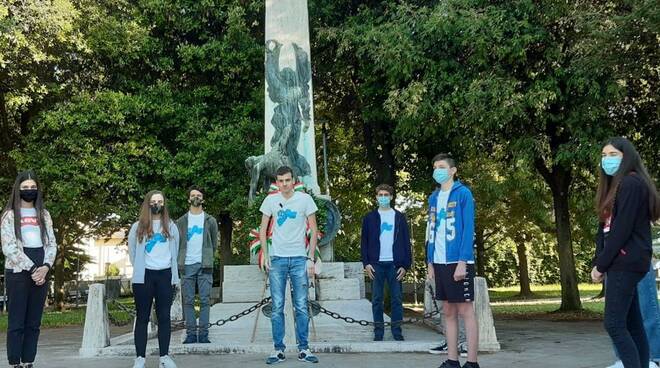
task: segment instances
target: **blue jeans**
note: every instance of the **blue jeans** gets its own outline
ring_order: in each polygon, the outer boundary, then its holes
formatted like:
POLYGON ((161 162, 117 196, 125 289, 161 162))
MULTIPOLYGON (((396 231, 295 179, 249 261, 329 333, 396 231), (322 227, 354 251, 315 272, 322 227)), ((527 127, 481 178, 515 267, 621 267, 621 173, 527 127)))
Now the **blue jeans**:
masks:
POLYGON ((271 259, 271 266, 269 274, 270 290, 272 301, 272 311, 271 320, 273 341, 275 350, 280 350, 284 351, 286 347, 284 343, 285 330, 284 309, 287 278, 289 278, 291 283, 292 297, 295 313, 295 324, 297 344, 299 350, 303 350, 308 349, 308 328, 309 318, 307 302, 308 302, 308 279, 306 267, 307 261, 307 257, 281 257, 273 256, 271 259))
MULTIPOLYGON (((650 359, 654 361, 660 361, 660 309, 658 301, 658 296, 656 287, 655 270, 652 268, 637 285, 637 289, 641 314, 650 349, 650 359)), ((616 356, 619 357, 617 350, 615 349, 616 356)))
MULTIPOLYGON (((375 322, 383 322, 384 304, 384 285, 386 281, 390 289, 391 317, 391 321, 400 321, 403 319, 402 292, 401 282, 397 278, 397 269, 393 262, 379 262, 372 265, 375 271, 374 279, 372 285, 372 308, 373 318, 375 322)), ((402 336, 402 329, 400 324, 391 326, 392 334, 396 337, 402 336)), ((374 327, 374 335, 379 338, 383 337, 384 331, 383 325, 374 327)))
POLYGON ((641 273, 617 271, 607 272, 605 301, 604 324, 607 331, 623 364, 627 368, 640 368, 648 365, 649 357, 649 347, 640 310, 637 285, 645 275, 641 273))

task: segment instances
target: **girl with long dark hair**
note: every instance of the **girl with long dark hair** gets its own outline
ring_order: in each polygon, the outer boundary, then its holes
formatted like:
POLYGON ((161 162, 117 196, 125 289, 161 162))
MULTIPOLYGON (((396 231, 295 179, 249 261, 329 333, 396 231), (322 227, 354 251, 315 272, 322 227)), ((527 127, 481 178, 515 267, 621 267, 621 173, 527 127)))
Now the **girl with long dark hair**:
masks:
POLYGON ((11 195, 1 215, 1 230, 2 250, 5 257, 5 277, 7 290, 8 306, 7 354, 10 367, 32 368, 35 360, 43 310, 48 291, 47 276, 55 260, 57 247, 51 217, 48 211, 44 208, 43 189, 33 171, 25 171, 18 174, 12 189, 11 195))
POLYGON ((660 199, 655 185, 642 162, 640 155, 630 141, 620 136, 609 140, 603 145, 602 152, 599 186, 596 197, 596 209, 600 222, 598 230, 596 252, 591 275, 594 282, 602 282, 605 278, 605 327, 625 368, 645 368, 649 361, 649 346, 641 314, 637 285, 649 271, 652 253, 652 244, 651 223, 660 217, 660 199))
POLYGON ((159 368, 176 368, 176 365, 169 355, 169 347, 171 335, 171 321, 170 310, 173 298, 173 286, 179 283, 177 260, 179 241, 179 233, 176 225, 170 218, 163 192, 157 191, 150 191, 145 197, 141 207, 139 220, 132 225, 128 237, 128 244, 130 260, 133 266, 133 274, 132 283, 136 309, 136 324, 134 334, 136 353, 134 368, 145 368, 147 337, 147 330, 152 304, 154 300, 158 324, 158 338, 160 354, 159 368))

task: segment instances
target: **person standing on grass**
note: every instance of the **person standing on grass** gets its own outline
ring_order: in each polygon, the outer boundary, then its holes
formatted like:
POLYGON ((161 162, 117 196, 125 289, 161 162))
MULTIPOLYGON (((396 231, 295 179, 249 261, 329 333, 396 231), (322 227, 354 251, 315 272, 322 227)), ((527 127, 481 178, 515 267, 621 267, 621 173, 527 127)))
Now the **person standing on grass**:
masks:
POLYGON ((439 186, 430 196, 426 237, 427 265, 427 278, 435 281, 436 299, 443 301, 443 312, 445 319, 448 359, 439 367, 444 368, 460 368, 458 349, 458 316, 464 321, 468 346, 468 356, 463 368, 478 368, 477 358, 478 344, 478 328, 474 308, 474 279, 475 275, 473 246, 474 240, 474 200, 470 189, 459 181, 454 179, 457 173, 456 161, 448 154, 438 154, 432 159, 433 171, 433 178, 439 186))
POLYGON ((612 340, 617 354, 625 368, 640 368, 647 365, 650 359, 648 341, 640 309, 640 297, 638 293, 638 284, 651 269, 652 246, 651 222, 656 221, 660 218, 660 196, 641 159, 639 153, 627 138, 617 137, 609 140, 602 147, 598 189, 596 197, 596 211, 600 221, 596 241, 596 248, 591 275, 594 282, 605 282, 605 301, 604 324, 607 332, 612 340))
MULTIPOLYGON (((395 323, 403 320, 402 290, 401 281, 412 264, 411 246, 407 221, 405 215, 392 207, 391 202, 394 192, 393 186, 382 184, 376 188, 376 197, 378 208, 370 212, 363 218, 361 234, 361 256, 366 275, 372 280, 372 306, 373 318, 375 322, 383 323, 384 284, 387 282, 390 291, 391 305, 391 319, 393 323, 391 329, 394 340, 403 342, 402 325, 395 323)), ((384 326, 381 324, 374 327, 374 341, 382 341, 384 334, 384 326)))
POLYGON ((318 358, 309 350, 308 339, 309 316, 308 311, 308 277, 314 275, 315 254, 317 239, 316 213, 318 209, 311 196, 306 193, 294 191, 293 170, 283 165, 276 172, 276 183, 279 191, 269 195, 265 198, 260 208, 262 215, 259 234, 264 250, 272 300, 272 309, 271 320, 274 351, 266 360, 266 364, 274 364, 286 361, 285 353, 284 336, 285 332, 284 309, 287 279, 290 279, 292 296, 295 312, 295 327, 298 350, 298 360, 303 362, 318 363, 318 358), (270 249, 267 245, 267 230, 271 221, 275 222, 272 227, 272 243, 270 249), (310 232, 309 249, 306 249, 306 232, 308 225, 310 232))
POLYGON ((132 286, 133 290, 136 310, 136 321, 134 333, 134 340, 136 351, 136 357, 133 368, 144 368, 145 364, 147 340, 147 331, 152 305, 155 300, 155 307, 158 324, 158 340, 160 353, 159 368, 176 368, 176 365, 169 355, 169 348, 171 336, 171 319, 170 310, 173 299, 174 288, 179 282, 177 263, 179 240, 179 234, 177 226, 170 218, 164 195, 161 191, 150 191, 145 197, 140 210, 139 220, 132 225, 128 237, 128 246, 130 261, 133 266, 132 286))
POLYGON ((183 344, 198 343, 209 343, 208 332, 210 309, 210 297, 213 281, 213 273, 214 257, 218 242, 218 225, 216 219, 204 211, 203 207, 204 199, 204 193, 200 187, 192 186, 188 192, 189 212, 178 219, 177 224, 180 234, 187 234, 181 237, 178 258, 178 267, 183 272, 182 289, 184 316, 186 327, 186 338, 183 344), (194 305, 196 285, 199 292, 200 305, 199 326, 197 322, 194 305))
POLYGON ((2 250, 5 257, 5 275, 8 304, 7 357, 11 367, 32 368, 35 360, 44 306, 48 291, 47 277, 55 260, 57 248, 52 219, 48 211, 44 208, 43 189, 33 171, 25 171, 18 174, 9 199, 2 213, 0 222, 2 250))

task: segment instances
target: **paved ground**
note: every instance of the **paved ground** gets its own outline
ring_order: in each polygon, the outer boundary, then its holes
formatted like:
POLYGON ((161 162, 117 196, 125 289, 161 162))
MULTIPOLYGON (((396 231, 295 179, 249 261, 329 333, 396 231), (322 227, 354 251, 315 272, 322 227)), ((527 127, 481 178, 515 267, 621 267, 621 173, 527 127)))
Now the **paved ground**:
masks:
MULTIPOLYGON (((548 368, 601 368, 611 364, 613 357, 610 344, 600 322, 557 322, 535 321, 496 321, 496 328, 503 351, 493 354, 482 355, 479 360, 483 368, 519 368, 537 366, 548 368)), ((38 367, 57 368, 74 368, 78 367, 109 368, 132 367, 132 359, 127 357, 118 357, 82 359, 77 356, 82 332, 82 328, 63 328, 42 330, 39 354, 37 359, 38 367)), ((438 367, 443 357, 426 354, 393 353, 389 354, 379 353, 377 354, 320 354, 321 363, 314 366, 320 368, 357 367, 361 368, 408 367, 438 367)), ((187 355, 174 357, 180 368, 196 368, 239 367, 244 368, 265 367, 263 354, 230 354, 228 355, 187 355)), ((304 364, 292 359, 278 366, 282 367, 299 367, 304 364)), ((147 368, 157 368, 158 357, 149 356, 147 368)), ((0 337, 0 355, 5 356, 5 334, 0 337)), ((113 334, 119 333, 119 330, 114 330, 113 334)))

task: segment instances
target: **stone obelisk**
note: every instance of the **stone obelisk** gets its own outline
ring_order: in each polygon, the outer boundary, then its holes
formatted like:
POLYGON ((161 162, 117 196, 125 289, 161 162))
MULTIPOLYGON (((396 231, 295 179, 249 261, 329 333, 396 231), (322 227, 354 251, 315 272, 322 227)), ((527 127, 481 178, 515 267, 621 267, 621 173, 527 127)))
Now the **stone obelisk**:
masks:
POLYGON ((265 59, 266 88, 265 99, 265 155, 275 148, 284 158, 282 163, 288 163, 302 180, 304 184, 316 194, 320 193, 317 177, 315 146, 313 97, 312 90, 308 11, 307 0, 266 0, 265 59))

